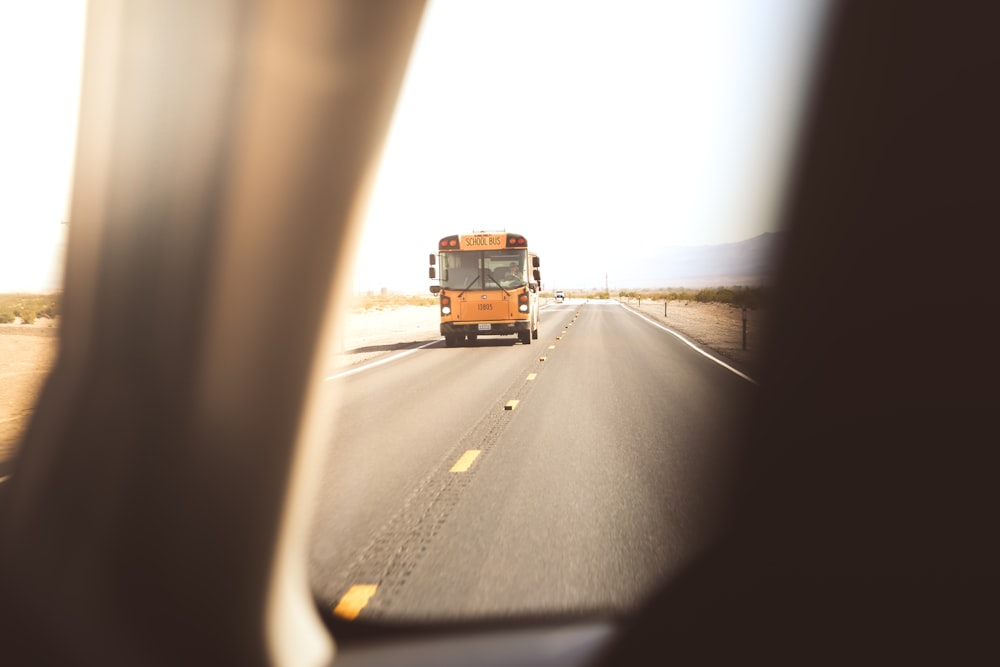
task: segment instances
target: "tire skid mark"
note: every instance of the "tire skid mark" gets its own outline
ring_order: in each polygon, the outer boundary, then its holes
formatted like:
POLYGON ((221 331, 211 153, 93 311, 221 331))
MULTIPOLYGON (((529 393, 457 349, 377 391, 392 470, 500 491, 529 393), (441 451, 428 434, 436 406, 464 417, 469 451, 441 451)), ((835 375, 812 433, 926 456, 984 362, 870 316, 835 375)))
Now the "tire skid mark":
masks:
POLYGON ((535 379, 540 375, 541 361, 536 359, 515 375, 515 379, 483 413, 479 420, 465 432, 407 497, 398 511, 380 527, 360 554, 332 576, 333 594, 322 599, 340 601, 356 584, 374 585, 378 592, 369 599, 361 612, 366 619, 385 618, 395 594, 401 590, 461 500, 464 492, 482 468, 484 461, 518 412, 504 408, 513 399, 521 402, 538 382, 527 380, 530 374, 535 379), (461 475, 450 472, 457 457, 469 450, 480 450, 475 465, 461 475))

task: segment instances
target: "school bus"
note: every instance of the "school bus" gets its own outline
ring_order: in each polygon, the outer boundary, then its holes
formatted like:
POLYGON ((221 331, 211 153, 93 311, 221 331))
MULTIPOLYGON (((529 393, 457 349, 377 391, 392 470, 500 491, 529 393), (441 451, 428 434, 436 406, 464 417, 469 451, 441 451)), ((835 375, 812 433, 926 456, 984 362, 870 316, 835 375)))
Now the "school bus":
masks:
POLYGON ((517 335, 522 344, 529 344, 538 337, 539 312, 538 297, 541 287, 539 256, 529 250, 525 236, 507 232, 475 232, 467 235, 452 235, 440 239, 437 253, 430 254, 429 278, 439 281, 429 289, 439 297, 440 315, 440 330, 448 347, 474 343, 479 336, 517 335))

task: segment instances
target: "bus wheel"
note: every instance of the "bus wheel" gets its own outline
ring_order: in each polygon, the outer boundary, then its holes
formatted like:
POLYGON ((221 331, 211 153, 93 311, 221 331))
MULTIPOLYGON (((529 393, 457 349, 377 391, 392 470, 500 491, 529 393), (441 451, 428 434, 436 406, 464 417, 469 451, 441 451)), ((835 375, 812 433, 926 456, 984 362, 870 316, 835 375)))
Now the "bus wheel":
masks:
POLYGON ((518 334, 521 343, 526 345, 531 343, 532 336, 530 331, 519 331, 518 334))
POLYGON ((538 338, 538 329, 536 328, 534 329, 533 329, 531 334, 531 338, 536 339, 538 338))

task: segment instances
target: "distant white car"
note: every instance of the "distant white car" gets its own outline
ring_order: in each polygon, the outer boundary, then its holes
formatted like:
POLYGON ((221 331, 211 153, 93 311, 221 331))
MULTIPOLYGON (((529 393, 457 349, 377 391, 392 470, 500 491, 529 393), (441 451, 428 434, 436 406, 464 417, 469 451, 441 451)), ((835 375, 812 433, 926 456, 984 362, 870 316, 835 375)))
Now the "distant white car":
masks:
POLYGON ((554 297, 557 302, 562 302, 565 298, 566 296, 563 290, 556 290, 554 294, 554 297))

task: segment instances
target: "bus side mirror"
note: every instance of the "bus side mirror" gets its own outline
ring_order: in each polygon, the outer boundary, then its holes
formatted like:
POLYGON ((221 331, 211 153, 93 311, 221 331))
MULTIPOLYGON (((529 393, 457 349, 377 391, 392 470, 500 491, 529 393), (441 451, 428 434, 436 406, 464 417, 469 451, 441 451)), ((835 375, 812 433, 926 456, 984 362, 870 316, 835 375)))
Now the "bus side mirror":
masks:
POLYGON ((532 259, 532 267, 535 268, 539 268, 540 266, 540 260, 538 256, 533 256, 532 259))
POLYGON ((431 293, 435 295, 439 293, 441 289, 439 285, 431 285, 429 288, 431 293))
POLYGON ((541 279, 540 276, 540 272, 537 268, 533 270, 533 276, 535 281, 539 283, 540 283, 541 279))
POLYGON ((436 277, 436 273, 435 269, 432 265, 430 268, 429 266, 429 274, 428 274, 430 279, 435 279, 436 277))
POLYGON ((433 267, 436 263, 436 255, 432 253, 432 254, 429 255, 429 264, 433 267))

